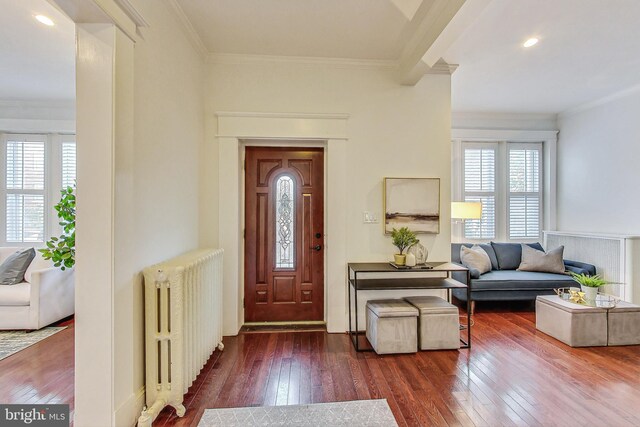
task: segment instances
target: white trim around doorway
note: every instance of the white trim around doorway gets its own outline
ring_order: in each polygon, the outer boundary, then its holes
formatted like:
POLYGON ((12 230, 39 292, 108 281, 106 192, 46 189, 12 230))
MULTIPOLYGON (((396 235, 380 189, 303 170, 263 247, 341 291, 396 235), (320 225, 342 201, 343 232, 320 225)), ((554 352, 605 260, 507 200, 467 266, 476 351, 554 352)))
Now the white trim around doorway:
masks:
POLYGON ((346 204, 346 148, 348 115, 336 114, 309 114, 237 113, 220 112, 216 114, 218 127, 219 171, 219 244, 225 250, 224 271, 224 319, 223 334, 236 336, 244 322, 244 313, 242 305, 244 289, 244 247, 242 238, 244 219, 244 179, 243 168, 245 147, 254 145, 273 146, 325 147, 325 319, 328 332, 345 332, 347 318, 345 274, 346 262, 346 213, 344 208, 346 204))

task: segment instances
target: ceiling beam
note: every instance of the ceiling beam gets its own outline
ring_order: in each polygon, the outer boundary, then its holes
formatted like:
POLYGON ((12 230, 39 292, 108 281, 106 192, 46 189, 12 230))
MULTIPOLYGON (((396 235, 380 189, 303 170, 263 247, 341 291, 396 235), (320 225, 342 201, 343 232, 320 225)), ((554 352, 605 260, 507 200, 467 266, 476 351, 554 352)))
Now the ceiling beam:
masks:
POLYGON ((442 73, 444 62, 442 58, 449 47, 466 29, 492 0, 423 0, 410 23, 408 24, 406 37, 407 42, 400 58, 398 72, 399 81, 405 85, 414 85, 427 73, 442 73))

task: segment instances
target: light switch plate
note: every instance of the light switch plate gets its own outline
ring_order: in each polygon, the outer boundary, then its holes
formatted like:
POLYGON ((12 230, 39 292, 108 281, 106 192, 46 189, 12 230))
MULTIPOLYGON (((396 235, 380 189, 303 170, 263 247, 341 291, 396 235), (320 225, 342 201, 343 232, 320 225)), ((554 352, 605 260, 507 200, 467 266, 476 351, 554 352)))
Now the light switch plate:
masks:
POLYGON ((373 213, 368 211, 364 211, 363 214, 363 223, 368 224, 374 224, 378 223, 378 219, 376 214, 373 213))

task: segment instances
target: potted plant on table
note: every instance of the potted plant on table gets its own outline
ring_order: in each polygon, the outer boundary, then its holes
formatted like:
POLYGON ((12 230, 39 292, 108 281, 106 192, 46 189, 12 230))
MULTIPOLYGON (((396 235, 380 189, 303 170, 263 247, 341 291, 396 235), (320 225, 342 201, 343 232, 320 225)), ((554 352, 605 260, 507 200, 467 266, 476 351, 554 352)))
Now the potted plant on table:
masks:
POLYGON ((599 287, 600 287, 608 283, 608 282, 598 275, 589 276, 583 273, 581 274, 573 273, 572 271, 571 275, 574 281, 575 281, 581 285, 581 289, 585 294, 585 299, 593 301, 595 300, 598 292, 599 287))
POLYGON ((401 266, 405 265, 406 258, 406 254, 403 252, 420 241, 416 238, 416 234, 408 229, 407 227, 403 227, 399 229, 393 229, 391 234, 392 240, 393 245, 397 247, 400 253, 394 255, 395 264, 401 266))

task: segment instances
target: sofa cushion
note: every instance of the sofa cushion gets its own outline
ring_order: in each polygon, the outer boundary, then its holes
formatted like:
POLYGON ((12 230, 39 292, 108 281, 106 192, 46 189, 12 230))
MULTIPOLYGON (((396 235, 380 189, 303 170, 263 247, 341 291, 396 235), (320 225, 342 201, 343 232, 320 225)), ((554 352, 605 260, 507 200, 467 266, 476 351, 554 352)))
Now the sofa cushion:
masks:
POLYGON ((0 247, 0 263, 4 262, 8 257, 12 255, 17 251, 21 251, 28 248, 22 247, 0 247))
POLYGON ((468 268, 478 270, 480 275, 490 271, 492 267, 490 259, 486 251, 477 245, 475 245, 469 248, 462 246, 460 256, 463 265, 468 268))
POLYGON ((31 285, 27 282, 23 282, 10 286, 0 286, 0 306, 30 306, 30 289, 31 285))
POLYGON ((565 271, 565 266, 563 260, 563 256, 564 246, 561 246, 548 252, 540 251, 523 244, 522 247, 522 259, 518 270, 522 271, 539 272, 545 272, 563 274, 565 271))
MULTIPOLYGON (((473 244, 461 243, 451 243, 451 258, 452 262, 456 263, 461 264, 460 254, 462 246, 469 248, 473 246, 473 244)), ((496 255, 491 244, 478 244, 481 248, 485 250, 491 261, 492 270, 497 270, 499 269, 497 260, 496 255)))
MULTIPOLYGON (((491 242, 491 245, 496 255, 499 270, 515 270, 520 266, 521 260, 522 247, 520 243, 501 243, 491 242)), ((538 250, 545 251, 539 243, 527 244, 527 245, 538 250)))
POLYGON ((25 273, 24 280, 27 282, 32 283, 32 273, 35 271, 42 270, 53 267, 54 265, 53 261, 49 260, 45 260, 40 252, 36 250, 36 254, 33 260, 27 269, 25 273))
POLYGON ((472 291, 481 290, 509 290, 520 289, 524 290, 529 289, 553 289, 561 287, 573 287, 575 283, 571 277, 563 274, 519 271, 515 270, 500 270, 489 272, 483 275, 478 279, 473 280, 472 285, 472 291))
POLYGON ((23 282, 26 271, 35 256, 35 251, 32 247, 24 250, 20 250, 9 256, 0 266, 0 285, 14 285, 23 282))

